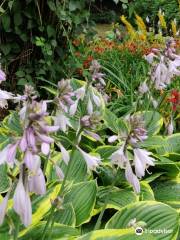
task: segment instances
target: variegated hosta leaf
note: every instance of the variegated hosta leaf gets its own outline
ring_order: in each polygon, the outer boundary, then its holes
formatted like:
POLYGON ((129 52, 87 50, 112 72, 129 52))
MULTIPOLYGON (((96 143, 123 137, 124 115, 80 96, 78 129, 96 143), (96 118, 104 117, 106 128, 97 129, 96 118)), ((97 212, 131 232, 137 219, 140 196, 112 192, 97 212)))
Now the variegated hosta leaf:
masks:
POLYGON ((77 238, 77 240, 133 240, 154 240, 157 239, 150 234, 143 233, 141 236, 139 236, 135 234, 135 230, 131 228, 132 229, 128 228, 130 229, 108 229, 93 231, 89 233, 77 238))
POLYGON ((176 240, 176 239, 178 232, 179 222, 178 224, 179 218, 177 211, 169 206, 165 204, 159 202, 153 201, 144 201, 128 205, 119 211, 110 219, 106 225, 106 228, 109 229, 115 228, 116 229, 123 229, 127 227, 129 223, 132 219, 136 219, 136 223, 138 224, 143 223, 145 229, 150 232, 150 230, 156 240, 176 240), (157 232, 159 231, 157 230, 161 231, 163 232, 157 232))
POLYGON ((91 181, 78 183, 73 185, 71 190, 65 195, 64 200, 65 203, 72 203, 72 205, 74 209, 76 217, 76 226, 78 226, 90 220, 95 203, 96 198, 96 194, 97 190, 96 181, 91 181))

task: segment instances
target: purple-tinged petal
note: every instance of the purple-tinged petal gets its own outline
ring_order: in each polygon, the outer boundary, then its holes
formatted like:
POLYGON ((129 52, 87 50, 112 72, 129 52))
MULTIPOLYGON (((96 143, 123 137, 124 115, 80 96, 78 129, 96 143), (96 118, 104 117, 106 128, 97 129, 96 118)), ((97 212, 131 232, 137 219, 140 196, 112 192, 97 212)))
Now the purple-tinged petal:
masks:
POLYGON ((29 170, 33 172, 37 172, 40 166, 40 157, 37 155, 33 155, 31 151, 27 150, 24 157, 24 162, 29 170))
POLYGON ((43 142, 41 145, 41 151, 44 155, 48 155, 50 151, 50 145, 47 143, 43 142))
POLYGON ((54 142, 53 138, 50 137, 45 135, 46 134, 41 134, 37 132, 36 133, 38 137, 41 141, 49 144, 54 142))
POLYGON ((27 144, 26 131, 25 131, 23 135, 23 136, 20 141, 19 146, 22 152, 25 152, 27 148, 27 144))
POLYGON ((8 149, 7 159, 7 163, 11 166, 15 165, 14 164, 15 159, 17 150, 17 147, 19 143, 18 141, 16 144, 11 144, 8 149))
POLYGON ((46 192, 46 187, 45 178, 43 173, 41 169, 39 168, 36 174, 32 176, 30 176, 28 180, 29 188, 30 192, 33 192, 39 195, 44 195, 46 192))
POLYGON ((63 180, 64 178, 64 174, 60 167, 56 165, 55 166, 55 170, 56 174, 59 179, 59 180, 63 180))
POLYGON ((13 205, 15 212, 19 215, 21 220, 26 227, 31 224, 32 220, 32 211, 30 198, 28 193, 25 189, 22 180, 21 176, 19 180, 19 181, 15 190, 14 197, 13 196, 14 206, 13 205))

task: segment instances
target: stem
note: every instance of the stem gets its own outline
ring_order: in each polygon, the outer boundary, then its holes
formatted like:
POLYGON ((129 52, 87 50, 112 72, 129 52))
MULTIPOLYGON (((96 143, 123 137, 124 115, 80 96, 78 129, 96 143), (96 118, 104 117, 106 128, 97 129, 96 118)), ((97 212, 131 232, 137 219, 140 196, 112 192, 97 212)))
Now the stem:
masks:
MULTIPOLYGON (((41 240, 45 240, 46 238, 46 234, 50 223, 51 223, 51 227, 49 232, 49 236, 50 238, 53 227, 54 224, 53 217, 56 207, 55 205, 52 205, 49 216, 43 231, 42 238, 41 240), (51 222, 52 220, 52 224, 51 222)), ((59 192, 57 196, 61 196, 62 192, 63 193, 69 172, 72 161, 73 158, 71 157, 68 165, 67 168, 64 179, 63 179, 61 187, 59 192)), ((80 129, 77 135, 76 141, 74 142, 77 142, 82 131, 82 129, 80 129)), ((73 153, 76 148, 74 146, 72 150, 72 156, 73 154, 73 153)))
POLYGON ((17 240, 18 240, 18 237, 20 225, 20 219, 18 215, 17 214, 17 219, 14 230, 14 238, 12 239, 17 240))
POLYGON ((110 193, 116 182, 119 170, 118 168, 117 171, 115 178, 114 179, 114 180, 110 186, 108 193, 107 191, 107 196, 106 198, 101 212, 95 225, 94 230, 96 230, 100 229, 102 223, 102 219, 105 211, 108 204, 109 197, 110 193))

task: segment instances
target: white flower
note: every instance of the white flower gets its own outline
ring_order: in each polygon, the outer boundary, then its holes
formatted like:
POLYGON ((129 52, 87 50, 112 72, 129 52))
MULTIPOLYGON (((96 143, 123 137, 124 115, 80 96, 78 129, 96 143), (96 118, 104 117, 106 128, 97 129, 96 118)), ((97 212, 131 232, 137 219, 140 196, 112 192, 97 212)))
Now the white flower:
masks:
POLYGON ((83 100, 85 96, 85 93, 86 89, 85 84, 84 86, 76 90, 74 93, 78 100, 80 99, 83 100))
POLYGON ((0 204, 0 225, 3 223, 6 212, 8 201, 9 194, 5 194, 7 195, 5 196, 0 204))
POLYGON ((133 187, 135 192, 138 193, 140 192, 140 185, 139 181, 137 177, 133 172, 130 164, 129 161, 126 163, 125 175, 127 180, 130 184, 132 184, 133 187))
POLYGON ((111 162, 116 165, 117 165, 121 168, 123 168, 125 164, 128 160, 126 156, 125 157, 124 148, 124 144, 123 144, 120 149, 119 149, 112 154, 111 157, 111 162))
POLYGON ((89 96, 87 107, 87 111, 90 116, 93 112, 93 107, 92 102, 89 96))
POLYGON ((112 135, 114 136, 110 136, 108 139, 108 142, 111 143, 115 142, 118 138, 118 136, 116 135, 112 135))
POLYGON ((29 188, 30 192, 33 192, 39 195, 44 195, 46 192, 46 184, 43 172, 42 171, 40 167, 35 174, 35 175, 30 176, 28 180, 29 188))
POLYGON ((139 87, 139 92, 143 94, 149 91, 149 89, 146 83, 147 82, 143 82, 139 87))
POLYGON ((14 208, 15 212, 19 215, 21 220, 26 227, 31 224, 32 218, 32 211, 30 198, 28 193, 25 189, 22 181, 22 177, 20 177, 19 181, 15 190, 15 192, 13 198, 14 204, 14 208))
POLYGON ((56 165, 55 166, 55 170, 56 174, 59 179, 59 180, 63 180, 64 178, 64 174, 60 167, 56 165))
POLYGON ((149 63, 152 64, 152 63, 154 59, 154 57, 158 57, 153 53, 151 53, 149 54, 144 56, 145 60, 149 63))
POLYGON ((93 156, 85 152, 81 149, 78 147, 77 147, 80 152, 85 160, 88 168, 90 170, 96 170, 96 166, 97 167, 100 165, 101 161, 100 157, 93 156))
POLYGON ((67 128, 67 126, 71 127, 70 121, 69 120, 61 111, 57 111, 56 116, 54 118, 54 123, 55 125, 60 127, 60 129, 64 132, 66 132, 67 128))
POLYGON ((140 178, 144 176, 145 175, 145 171, 148 167, 149 166, 154 166, 154 161, 156 161, 152 158, 148 156, 152 153, 142 149, 137 148, 133 150, 134 152, 134 157, 135 171, 136 175, 140 178))
POLYGON ((171 119, 170 123, 169 123, 167 128, 168 134, 168 135, 172 135, 174 130, 173 123, 172 119, 171 119))
POLYGON ((92 96, 93 100, 97 107, 100 107, 102 104, 100 97, 95 94, 93 90, 92 92, 92 96))
POLYGON ((78 99, 74 102, 75 103, 71 105, 69 111, 70 115, 72 116, 76 113, 78 105, 79 100, 78 99))

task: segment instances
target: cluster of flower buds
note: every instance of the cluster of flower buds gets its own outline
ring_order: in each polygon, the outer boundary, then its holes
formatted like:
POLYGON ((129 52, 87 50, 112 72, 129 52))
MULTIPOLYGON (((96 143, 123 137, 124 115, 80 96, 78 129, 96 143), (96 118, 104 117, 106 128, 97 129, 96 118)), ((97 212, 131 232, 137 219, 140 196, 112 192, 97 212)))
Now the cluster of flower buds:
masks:
MULTIPOLYGON (((137 178, 142 178, 147 170, 149 166, 154 166, 154 160, 151 156, 150 158, 151 153, 144 149, 139 148, 137 144, 138 141, 143 141, 148 138, 146 129, 144 127, 144 123, 141 117, 137 116, 130 116, 129 119, 130 126, 131 128, 129 133, 120 148, 111 155, 111 160, 112 164, 116 165, 121 168, 126 170, 125 171, 125 176, 127 180, 133 187, 135 192, 138 193, 140 192, 140 186, 139 179, 137 178), (127 152, 128 146, 132 146, 130 147, 133 148, 133 164, 128 158, 128 154, 127 152), (134 168, 135 174, 133 171, 132 165, 134 168)), ((110 137, 110 142, 116 141, 118 138, 118 136, 114 136, 110 137)))
POLYGON ((105 88, 106 84, 104 78, 105 74, 100 72, 101 67, 100 63, 96 60, 93 60, 91 63, 89 70, 92 76, 93 85, 97 90, 102 95, 104 100, 106 101, 104 102, 108 102, 109 98, 109 97, 106 93, 105 88))
POLYGON ((129 117, 129 124, 131 128, 129 136, 129 143, 133 145, 134 143, 135 145, 138 141, 142 141, 141 142, 147 139, 148 138, 147 133, 147 131, 144 126, 145 124, 143 119, 142 116, 134 115, 129 117))
POLYGON ((29 192, 33 192, 40 195, 45 194, 46 190, 45 178, 43 172, 41 168, 41 161, 40 154, 48 155, 50 151, 50 144, 54 142, 53 138, 48 135, 51 133, 56 132, 59 128, 59 126, 51 126, 47 121, 48 112, 47 111, 47 101, 43 101, 39 102, 35 100, 37 97, 33 88, 26 86, 25 89, 24 96, 21 97, 21 101, 23 98, 23 106, 20 112, 20 118, 22 125, 23 133, 21 137, 14 137, 13 142, 5 147, 0 153, 0 164, 7 163, 12 169, 15 165, 20 168, 20 173, 18 183, 15 190, 14 197, 14 209, 20 216, 21 220, 26 227, 31 223, 31 216, 32 214, 30 197, 29 196, 29 192), (19 151, 24 158, 21 160, 17 160, 16 157, 19 151))
POLYGON ((145 56, 145 59, 150 63, 152 67, 151 74, 151 78, 154 83, 155 87, 155 89, 161 90, 165 88, 169 84, 170 84, 174 76, 180 76, 180 70, 177 68, 180 67, 180 56, 176 54, 175 47, 176 42, 172 39, 171 39, 167 41, 165 51, 161 52, 157 49, 152 49, 152 53, 148 54, 150 55, 145 56))

